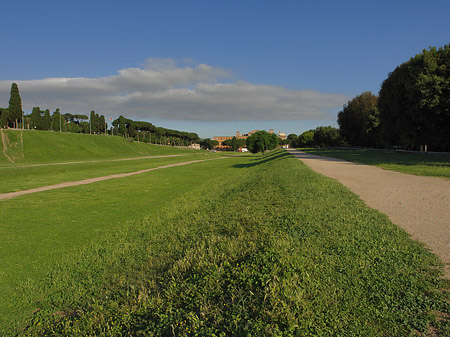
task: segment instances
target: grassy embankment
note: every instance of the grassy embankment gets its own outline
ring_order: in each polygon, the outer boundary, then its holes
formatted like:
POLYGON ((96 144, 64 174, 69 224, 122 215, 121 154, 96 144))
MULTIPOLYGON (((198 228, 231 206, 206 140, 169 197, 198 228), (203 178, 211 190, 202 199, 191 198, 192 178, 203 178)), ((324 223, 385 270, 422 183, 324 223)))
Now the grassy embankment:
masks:
POLYGON ((74 181, 113 174, 131 172, 181 162, 204 159, 213 155, 205 151, 197 151, 140 143, 132 143, 120 137, 85 135, 38 131, 28 131, 2 130, 7 136, 7 155, 16 162, 12 163, 0 152, 0 174, 1 178, 0 193, 12 192, 70 181, 74 181), (149 158, 136 159, 138 157, 154 156, 149 158), (175 157, 156 158, 160 156, 173 156, 175 157), (135 158, 134 160, 121 160, 125 158, 135 158))
POLYGON ((450 336, 448 321, 437 320, 435 315, 444 316, 450 312, 448 298, 443 294, 437 258, 378 212, 366 207, 360 199, 336 182, 314 173, 300 162, 280 150, 263 157, 251 156, 210 161, 87 186, 43 193, 3 202, 1 212, 11 218, 10 224, 1 228, 12 238, 5 244, 13 252, 5 261, 20 253, 31 267, 37 258, 45 267, 26 282, 20 283, 11 302, 17 310, 9 315, 22 329, 24 314, 28 315, 28 325, 22 334, 87 335, 213 335, 383 336, 403 336, 426 334, 430 325, 438 327, 444 336, 450 336), (20 219, 23 210, 33 210, 33 221, 25 226, 20 219), (32 255, 24 251, 31 238, 40 254, 32 255), (73 200, 62 206, 60 200, 73 200), (48 233, 36 238, 46 228, 48 233), (72 250, 65 246, 70 241, 72 250))
MULTIPOLYGON (((144 143, 130 142, 121 137, 114 136, 94 135, 63 133, 45 131, 23 130, 2 130, 8 136, 6 154, 15 161, 13 165, 0 151, 0 166, 18 165, 67 162, 106 159, 111 159, 186 153, 187 150, 164 146, 150 146, 144 143)), ((3 150, 2 144, 0 144, 1 150, 3 150)))
POLYGON ((354 162, 377 166, 386 169, 411 174, 425 176, 433 176, 437 177, 450 178, 450 155, 447 155, 399 152, 386 150, 364 150, 342 149, 328 149, 309 148, 300 150, 313 154, 341 159, 354 162))

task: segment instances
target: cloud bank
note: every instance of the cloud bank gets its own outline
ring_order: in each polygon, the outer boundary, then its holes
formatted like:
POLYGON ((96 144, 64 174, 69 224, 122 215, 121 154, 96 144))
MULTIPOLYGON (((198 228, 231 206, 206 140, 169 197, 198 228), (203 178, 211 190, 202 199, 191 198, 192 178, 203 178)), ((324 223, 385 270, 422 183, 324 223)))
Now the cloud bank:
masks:
MULTIPOLYGON (((312 120, 327 119, 349 99, 346 95, 323 93, 311 90, 291 90, 278 86, 260 85, 239 81, 230 81, 231 73, 224 69, 204 64, 180 67, 171 59, 148 59, 142 67, 118 70, 117 75, 95 78, 48 78, 37 80, 17 81, 21 95, 25 111, 29 111, 35 106, 53 111, 58 107, 64 112, 87 114, 92 110, 102 114, 105 108, 109 115, 117 116, 121 114, 130 118, 148 120, 154 119, 169 120, 204 121, 246 121, 269 120, 312 120)), ((0 81, 0 106, 7 108, 10 88, 12 81, 0 81)))

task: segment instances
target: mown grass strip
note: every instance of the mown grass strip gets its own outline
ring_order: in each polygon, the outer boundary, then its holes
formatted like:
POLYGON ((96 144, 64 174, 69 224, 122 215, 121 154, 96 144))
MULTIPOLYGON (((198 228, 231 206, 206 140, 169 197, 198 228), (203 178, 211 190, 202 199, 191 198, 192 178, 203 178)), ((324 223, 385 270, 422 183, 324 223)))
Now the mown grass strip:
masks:
POLYGON ((0 168, 0 174, 2 183, 0 186, 0 193, 6 193, 27 190, 67 182, 72 182, 109 175, 134 172, 154 168, 160 166, 173 164, 200 159, 215 158, 207 153, 203 154, 192 154, 188 153, 183 155, 164 157, 137 159, 130 161, 109 161, 81 163, 68 165, 46 166, 16 167, 0 168))
POLYGON ((386 169, 411 174, 425 176, 433 176, 437 177, 450 178, 450 155, 445 155, 401 152, 384 150, 368 150, 338 149, 330 149, 309 148, 300 150, 313 154, 341 159, 354 162, 377 166, 386 169))
MULTIPOLYGON (((22 335, 73 335, 134 336, 139 335, 216 336, 239 335, 270 336, 397 336, 426 335, 431 325, 439 329, 442 336, 449 336, 449 319, 437 320, 436 313, 444 317, 450 313, 448 298, 442 294, 439 261, 419 243, 411 240, 406 233, 388 221, 387 217, 365 206, 361 200, 338 183, 315 173, 284 152, 275 152, 265 158, 249 159, 244 162, 220 161, 223 166, 212 170, 215 174, 221 172, 213 184, 203 184, 173 200, 157 216, 125 223, 120 230, 74 252, 61 260, 43 282, 30 282, 21 286, 22 296, 35 306, 35 313, 30 315, 22 335)), ((210 172, 213 167, 209 165, 196 167, 199 175, 210 172)), ((181 172, 181 167, 173 170, 174 175, 181 172)))
POLYGON ((4 155, 0 156, 0 167, 8 166, 43 163, 68 162, 78 161, 149 156, 186 153, 187 151, 194 153, 199 151, 180 149, 175 147, 152 145, 145 143, 130 142, 124 138, 116 136, 94 135, 63 133, 47 131, 23 130, 2 130, 7 144, 6 154, 15 162, 11 163, 4 155))

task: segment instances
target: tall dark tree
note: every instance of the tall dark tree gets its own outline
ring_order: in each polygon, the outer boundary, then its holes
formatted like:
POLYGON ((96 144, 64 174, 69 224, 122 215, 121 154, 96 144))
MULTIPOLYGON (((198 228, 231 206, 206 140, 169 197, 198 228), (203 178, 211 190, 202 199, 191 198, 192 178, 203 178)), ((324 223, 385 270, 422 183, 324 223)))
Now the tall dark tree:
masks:
POLYGON ((8 113, 8 124, 18 127, 19 120, 23 121, 22 101, 20 96, 18 87, 16 83, 12 83, 11 88, 9 104, 8 113))
POLYGON ((396 68, 383 83, 380 90, 378 103, 381 135, 388 145, 399 145, 409 149, 418 149, 422 145, 428 145, 429 150, 444 151, 450 151, 450 90, 450 44, 438 49, 431 48, 422 52, 396 68))
POLYGON ((41 130, 41 121, 42 117, 41 115, 41 111, 39 107, 33 107, 30 117, 31 123, 31 127, 34 129, 41 130))
POLYGON ((377 97, 370 92, 365 92, 358 96, 357 96, 348 102, 338 114, 338 122, 342 138, 350 145, 355 146, 376 146, 376 129, 379 123, 378 119, 378 115, 376 107, 377 101, 377 97))
POLYGON ((8 110, 7 108, 0 108, 0 128, 3 128, 7 126, 8 110))
POLYGON ((52 130, 55 131, 61 131, 62 126, 62 118, 61 113, 59 108, 54 111, 52 116, 51 118, 52 130))
POLYGON ((51 118, 49 109, 46 109, 43 114, 43 118, 42 123, 43 130, 50 130, 51 128, 51 118))

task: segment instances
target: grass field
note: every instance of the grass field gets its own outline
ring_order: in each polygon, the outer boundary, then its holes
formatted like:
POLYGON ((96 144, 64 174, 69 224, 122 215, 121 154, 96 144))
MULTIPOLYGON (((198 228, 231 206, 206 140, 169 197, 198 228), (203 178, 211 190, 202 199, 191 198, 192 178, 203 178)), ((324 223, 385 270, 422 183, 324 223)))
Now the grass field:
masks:
POLYGON ((37 335, 96 335, 215 336, 238 335, 267 336, 394 336, 427 335, 431 326, 441 330, 441 336, 450 336, 449 322, 445 318, 450 312, 448 297, 441 289, 449 285, 439 278, 440 269, 438 259, 389 221, 386 216, 365 206, 361 200, 339 184, 315 173, 283 151, 275 151, 264 157, 249 155, 199 163, 152 172, 128 178, 30 195, 1 202, 0 214, 2 243, 0 247, 1 283, 0 313, 5 334, 37 335))
POLYGON ((63 133, 47 131, 23 130, 1 130, 6 138, 6 153, 14 162, 12 164, 2 152, 4 146, 0 143, 0 167, 4 166, 45 163, 68 162, 87 160, 92 160, 151 156, 186 153, 187 150, 172 147, 155 145, 151 147, 149 144, 132 142, 120 137, 114 136, 94 135, 63 133))
POLYGON ((337 158, 349 161, 377 166, 386 169, 410 174, 426 176, 433 176, 446 178, 450 178, 450 155, 427 154, 419 153, 411 153, 381 150, 326 149, 311 148, 300 150, 313 154, 337 158))

